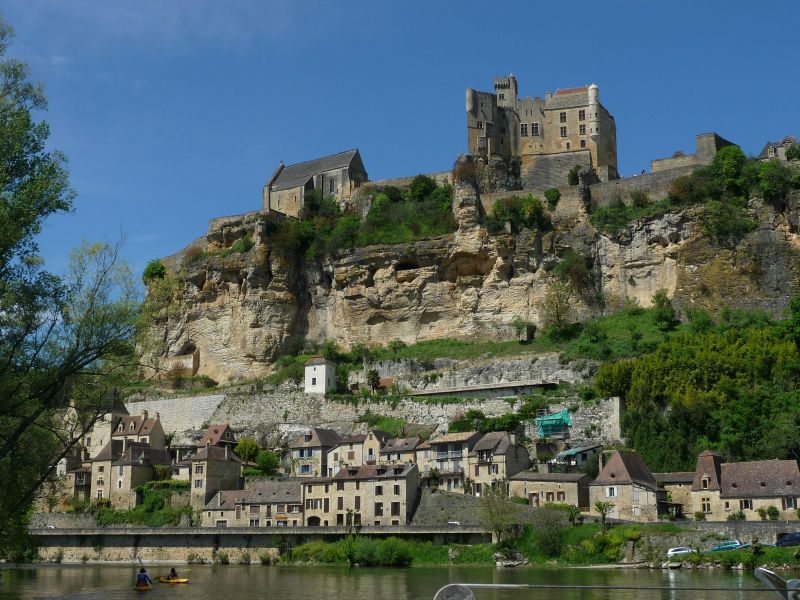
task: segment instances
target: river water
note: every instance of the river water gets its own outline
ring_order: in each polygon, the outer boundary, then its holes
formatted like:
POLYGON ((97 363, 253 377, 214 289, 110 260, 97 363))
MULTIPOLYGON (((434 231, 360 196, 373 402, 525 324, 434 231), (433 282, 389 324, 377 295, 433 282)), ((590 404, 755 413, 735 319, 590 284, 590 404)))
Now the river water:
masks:
MULTIPOLYGON (((734 598, 758 600, 778 597, 773 593, 746 592, 743 588, 762 587, 752 575, 719 571, 672 571, 533 568, 498 570, 488 567, 416 567, 401 569, 313 567, 219 566, 192 566, 178 569, 192 580, 186 585, 157 584, 154 591, 144 594, 133 591, 134 568, 126 566, 60 565, 44 565, 0 570, 0 599, 22 598, 105 599, 127 598, 172 599, 214 599, 233 598, 283 600, 329 599, 366 600, 432 600, 437 590, 448 583, 463 582, 480 583, 570 585, 631 587, 636 589, 597 590, 535 589, 475 590, 476 600, 548 600, 597 599, 632 600, 701 598, 711 600, 734 598), (706 591, 680 591, 682 587, 706 588, 706 591), (670 590, 646 590, 657 586, 670 586, 670 590)), ((157 575, 169 569, 152 567, 149 573, 157 575)))

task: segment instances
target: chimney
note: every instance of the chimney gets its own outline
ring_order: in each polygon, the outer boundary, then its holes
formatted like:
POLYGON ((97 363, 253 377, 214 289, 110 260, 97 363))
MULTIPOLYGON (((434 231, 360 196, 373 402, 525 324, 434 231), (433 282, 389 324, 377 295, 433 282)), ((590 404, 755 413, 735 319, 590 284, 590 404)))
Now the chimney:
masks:
POLYGON ((217 495, 217 506, 220 507, 221 505, 221 500, 222 502, 221 496, 221 492, 218 492, 217 495))
POLYGON ((599 455, 599 468, 598 472, 602 471, 604 467, 604 453, 602 449, 601 448, 599 455))
POLYGON ((546 92, 545 95, 545 101, 549 101, 550 100, 552 96, 551 92, 546 92))
POLYGON ((147 420, 149 415, 149 412, 146 410, 142 410, 141 414, 143 419, 143 420, 147 420))
POLYGON ((228 460, 229 458, 229 446, 227 445, 224 446, 225 454, 225 460, 228 460))

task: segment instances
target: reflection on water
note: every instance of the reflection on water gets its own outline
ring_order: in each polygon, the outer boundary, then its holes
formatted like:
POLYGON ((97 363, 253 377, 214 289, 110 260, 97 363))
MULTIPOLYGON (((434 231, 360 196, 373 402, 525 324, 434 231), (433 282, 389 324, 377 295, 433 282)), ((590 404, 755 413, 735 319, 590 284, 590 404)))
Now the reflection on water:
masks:
MULTIPOLYGON (((612 598, 616 600, 701 598, 711 600, 735 598, 761 600, 770 594, 721 590, 762 587, 752 576, 718 571, 674 571, 563 569, 523 569, 497 570, 490 567, 416 567, 408 569, 353 569, 325 567, 195 566, 178 569, 192 580, 185 587, 156 584, 157 589, 146 596, 133 590, 136 569, 132 566, 66 566, 44 565, 0 571, 0 599, 25 598, 103 599, 108 598, 179 598, 183 600, 267 597, 271 600, 340 599, 399 600, 410 599, 431 600, 440 587, 453 582, 623 586, 638 588, 625 590, 476 590, 477 600, 560 600, 612 598), (643 590, 647 586, 700 587, 707 591, 643 590)), ((150 575, 166 574, 168 567, 150 567, 150 575)))

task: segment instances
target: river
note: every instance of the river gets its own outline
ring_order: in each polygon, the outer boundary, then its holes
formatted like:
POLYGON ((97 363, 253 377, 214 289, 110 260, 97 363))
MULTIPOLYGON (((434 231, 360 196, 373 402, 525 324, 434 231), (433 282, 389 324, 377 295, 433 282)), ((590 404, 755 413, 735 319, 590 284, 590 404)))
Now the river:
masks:
MULTIPOLYGON (((672 571, 533 568, 498 570, 488 567, 415 567, 403 569, 267 566, 193 566, 178 569, 192 580, 188 585, 156 584, 156 589, 144 597, 155 599, 181 599, 268 598, 272 600, 340 599, 355 600, 432 600, 439 587, 453 582, 605 586, 626 586, 638 589, 596 590, 536 589, 522 590, 474 590, 478 600, 559 600, 612 598, 616 600, 701 598, 711 600, 737 598, 758 600, 772 598, 774 594, 721 590, 762 587, 752 575, 719 571, 672 571), (710 588, 706 591, 679 591, 681 587, 710 588), (671 590, 645 590, 649 586, 671 586, 671 590)), ((42 565, 0 570, 0 599, 35 599, 42 598, 87 599, 142 598, 133 588, 134 567, 109 565, 42 565)), ((167 568, 151 567, 150 572, 158 575, 167 568)))

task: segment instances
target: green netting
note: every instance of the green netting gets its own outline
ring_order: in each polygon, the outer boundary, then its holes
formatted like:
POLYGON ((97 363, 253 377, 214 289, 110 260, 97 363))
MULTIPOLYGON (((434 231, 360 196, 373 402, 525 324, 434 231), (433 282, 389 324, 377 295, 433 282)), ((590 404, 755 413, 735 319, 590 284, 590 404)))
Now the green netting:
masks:
POLYGON ((554 437, 552 436, 563 434, 568 427, 571 427, 572 423, 567 408, 560 412, 536 418, 535 423, 538 436, 543 438, 554 437))

